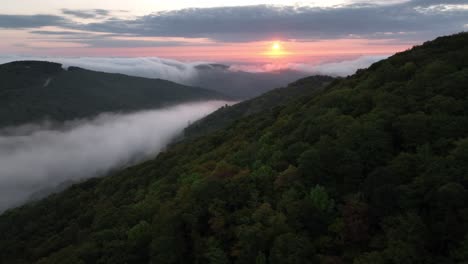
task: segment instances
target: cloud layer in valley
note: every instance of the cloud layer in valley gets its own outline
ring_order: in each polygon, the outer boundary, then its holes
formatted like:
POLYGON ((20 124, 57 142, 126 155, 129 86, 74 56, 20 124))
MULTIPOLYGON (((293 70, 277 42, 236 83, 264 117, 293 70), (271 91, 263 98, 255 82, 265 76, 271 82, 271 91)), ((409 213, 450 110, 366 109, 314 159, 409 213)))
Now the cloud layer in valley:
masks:
POLYGON ((175 60, 152 57, 142 58, 134 58, 72 57, 41 57, 19 56, 0 56, 0 64, 20 60, 43 60, 61 63, 64 67, 75 66, 97 71, 125 74, 135 76, 151 78, 160 78, 187 85, 198 86, 218 91, 227 95, 240 98, 246 98, 256 96, 274 88, 282 87, 300 78, 316 74, 342 76, 353 74, 357 69, 366 68, 375 62, 388 56, 376 55, 374 56, 364 56, 352 59, 317 64, 293 63, 260 65, 256 64, 238 65, 240 64, 229 65, 215 64, 207 62, 183 62, 175 60))
POLYGON ((233 70, 246 71, 259 73, 264 72, 285 71, 283 70, 296 71, 306 73, 309 75, 328 75, 336 77, 343 77, 354 74, 359 69, 363 69, 367 68, 374 63, 389 57, 386 55, 375 55, 373 56, 362 56, 354 59, 337 61, 335 62, 328 62, 320 64, 293 63, 277 64, 253 65, 235 65, 230 68, 233 70))
POLYGON ((318 65, 297 64, 291 68, 299 71, 310 72, 318 74, 328 75, 335 76, 346 76, 354 74, 358 69, 364 69, 368 67, 374 63, 389 57, 385 55, 377 55, 373 56, 364 56, 351 60, 347 60, 336 62, 331 62, 318 65))
POLYGON ((222 101, 210 101, 206 102, 185 104, 164 109, 138 112, 130 114, 103 114, 93 119, 68 122, 58 128, 45 124, 35 124, 12 128, 5 128, 0 131, 0 212, 12 206, 20 204, 37 192, 52 189, 65 182, 71 182, 99 175, 151 156, 163 149, 188 124, 206 115, 228 102, 222 101))

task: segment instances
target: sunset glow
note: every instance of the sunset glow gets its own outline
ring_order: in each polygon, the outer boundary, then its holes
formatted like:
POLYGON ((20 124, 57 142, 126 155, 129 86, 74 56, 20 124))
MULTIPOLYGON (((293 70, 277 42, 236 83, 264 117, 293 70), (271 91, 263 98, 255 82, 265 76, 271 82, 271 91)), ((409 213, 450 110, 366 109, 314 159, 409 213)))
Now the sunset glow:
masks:
POLYGON ((135 0, 130 4, 122 0, 110 1, 72 0, 67 2, 47 0, 41 1, 41 5, 30 4, 33 0, 18 0, 5 7, 4 21, 0 19, 0 32, 2 39, 0 54, 59 56, 76 56, 157 57, 188 61, 195 60, 237 64, 268 63, 310 63, 335 61, 370 55, 388 55, 405 50, 422 41, 440 35, 465 30, 468 22, 461 16, 454 16, 457 20, 443 20, 451 13, 467 12, 463 6, 451 5, 426 5, 422 7, 411 5, 412 0, 401 0, 383 1, 365 7, 371 13, 380 14, 369 19, 368 27, 363 27, 359 19, 364 5, 354 5, 362 0, 350 0, 312 1, 315 3, 298 3, 285 0, 273 1, 231 1, 220 3, 216 1, 202 1, 166 2, 145 0, 135 0), (407 10, 405 14, 397 19, 388 12, 382 12, 383 8, 388 11, 407 10), (414 24, 416 18, 426 22, 414 24))
MULTIPOLYGON (((300 62, 315 63, 356 58, 361 56, 372 55, 385 55, 410 48, 413 43, 393 43, 389 40, 344 39, 334 40, 326 40, 310 42, 300 41, 285 41, 278 43, 280 48, 275 48, 275 42, 269 41, 263 41, 244 43, 208 43, 201 39, 198 43, 193 41, 182 46, 114 47, 105 48, 88 46, 81 43, 33 40, 21 46, 15 46, 15 50, 22 54, 43 55, 45 50, 49 56, 85 56, 100 57, 104 56, 119 57, 154 57, 171 58, 184 61, 209 61, 243 63, 296 63, 300 62)), ((8 50, 8 39, 0 45, 0 47, 4 47, 3 51, 8 50)))
POLYGON ((271 50, 269 54, 272 57, 277 57, 275 58, 286 56, 286 52, 284 51, 283 50, 281 44, 278 42, 274 42, 271 48, 271 50))
POLYGON ((278 59, 288 57, 286 56, 291 55, 291 52, 287 52, 284 48, 281 42, 277 41, 274 41, 268 51, 264 53, 265 56, 274 59, 278 59))
POLYGON ((272 46, 272 50, 274 51, 278 51, 282 48, 281 47, 279 42, 274 42, 272 46))

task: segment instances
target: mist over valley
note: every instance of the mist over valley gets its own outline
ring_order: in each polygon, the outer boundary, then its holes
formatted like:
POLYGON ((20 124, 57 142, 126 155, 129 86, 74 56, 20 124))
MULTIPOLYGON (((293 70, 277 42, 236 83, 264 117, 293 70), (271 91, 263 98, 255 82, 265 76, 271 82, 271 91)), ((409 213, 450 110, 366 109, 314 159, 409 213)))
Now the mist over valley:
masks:
POLYGON ((304 77, 317 74, 343 77, 352 74, 360 68, 365 68, 378 61, 387 57, 382 55, 370 56, 357 56, 353 58, 340 59, 336 61, 311 64, 304 63, 250 64, 228 63, 224 64, 199 61, 186 62, 155 57, 136 58, 88 57, 60 57, 20 56, 0 56, 0 63, 6 63, 25 60, 42 61, 48 61, 62 64, 62 68, 78 67, 90 70, 111 73, 117 73, 153 79, 158 78, 186 85, 205 88, 238 99, 245 99, 254 97, 276 88, 283 87, 292 82, 304 77))
POLYGON ((19 205, 35 193, 42 190, 52 189, 61 184, 79 181, 91 177, 102 176, 109 172, 152 157, 160 151, 177 136, 181 133, 186 126, 207 115, 220 107, 232 103, 225 101, 207 101, 195 103, 187 103, 166 108, 123 114, 104 113, 89 119, 72 120, 58 124, 30 124, 0 129, 0 211, 19 205))

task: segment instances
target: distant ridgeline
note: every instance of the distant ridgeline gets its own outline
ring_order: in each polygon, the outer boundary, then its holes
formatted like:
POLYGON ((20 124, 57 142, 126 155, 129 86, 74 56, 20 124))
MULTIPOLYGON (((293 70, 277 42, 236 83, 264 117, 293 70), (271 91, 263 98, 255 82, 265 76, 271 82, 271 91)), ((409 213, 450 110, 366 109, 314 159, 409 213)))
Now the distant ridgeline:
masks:
MULTIPOLYGON (((304 96, 274 108, 243 117, 216 132, 174 145, 154 159, 103 178, 89 180, 38 202, 5 212, 0 218, 0 263, 273 263, 353 263, 357 264, 410 263, 468 263, 468 34, 464 33, 438 39, 393 56, 347 78, 335 81, 311 96, 304 96)), ((305 79, 302 85, 316 87, 315 81, 305 79)))
POLYGON ((225 99, 225 96, 213 91, 195 87, 186 86, 160 79, 150 79, 117 74, 98 72, 72 67, 67 70, 63 69, 61 64, 36 61, 19 61, 0 65, 0 127, 10 125, 16 125, 29 122, 41 121, 46 118, 57 121, 61 121, 92 116, 104 112, 123 112, 162 107, 186 102, 213 99, 225 99))
POLYGON ((195 66, 197 72, 197 78, 193 78, 192 82, 197 86, 204 87, 227 95, 237 99, 246 99, 256 97, 277 87, 286 85, 291 82, 308 75, 304 72, 288 69, 283 69, 274 71, 260 72, 250 72, 233 69, 229 66, 221 64, 203 64, 195 66))

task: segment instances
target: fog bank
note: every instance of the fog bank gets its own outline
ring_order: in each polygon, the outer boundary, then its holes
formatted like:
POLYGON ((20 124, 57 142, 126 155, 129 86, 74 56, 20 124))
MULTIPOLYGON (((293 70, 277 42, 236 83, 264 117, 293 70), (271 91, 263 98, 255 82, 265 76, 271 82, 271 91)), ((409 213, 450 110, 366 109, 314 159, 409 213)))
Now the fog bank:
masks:
POLYGON ((185 104, 163 109, 144 111, 128 114, 102 114, 92 119, 78 120, 65 123, 58 128, 48 124, 34 124, 0 130, 0 212, 10 207, 18 205, 25 201, 33 194, 41 190, 54 188, 62 183, 79 180, 104 174, 109 171, 149 157, 160 151, 191 122, 195 121, 228 103, 223 101, 210 101, 205 102, 185 104))
POLYGON ((246 98, 257 96, 272 89, 282 87, 303 77, 318 74, 336 76, 344 76, 352 74, 358 69, 366 68, 375 62, 387 57, 378 55, 376 56, 362 56, 357 58, 317 64, 299 63, 246 64, 225 65, 199 61, 189 62, 183 62, 175 60, 153 57, 131 58, 87 57, 45 57, 23 56, 0 56, 0 64, 20 60, 40 60, 61 63, 64 68, 74 66, 96 71, 125 74, 135 76, 150 78, 159 78, 187 85, 198 86, 220 92, 233 97, 246 98))
POLYGON ((303 73, 308 75, 327 75, 337 77, 343 77, 354 74, 359 69, 367 68, 374 63, 390 57, 386 55, 375 55, 371 56, 361 56, 353 59, 334 61, 336 62, 326 62, 318 64, 297 63, 293 63, 253 65, 231 65, 230 70, 244 71, 256 73, 291 71, 303 73))

